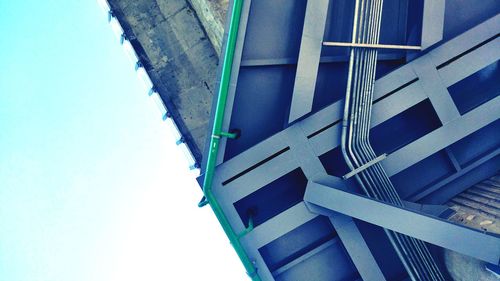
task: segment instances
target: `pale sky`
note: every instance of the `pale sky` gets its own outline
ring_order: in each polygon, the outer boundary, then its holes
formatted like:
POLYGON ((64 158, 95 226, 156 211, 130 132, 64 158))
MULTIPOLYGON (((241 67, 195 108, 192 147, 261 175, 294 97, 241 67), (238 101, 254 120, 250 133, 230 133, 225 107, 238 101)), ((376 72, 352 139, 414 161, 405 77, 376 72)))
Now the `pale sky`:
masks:
POLYGON ((0 281, 42 281, 215 280, 246 280, 245 272, 209 207, 199 209, 197 205, 202 193, 182 154, 176 146, 159 113, 141 86, 133 67, 126 58, 108 23, 106 16, 95 1, 34 0, 20 1, 0 0, 0 159, 0 281))

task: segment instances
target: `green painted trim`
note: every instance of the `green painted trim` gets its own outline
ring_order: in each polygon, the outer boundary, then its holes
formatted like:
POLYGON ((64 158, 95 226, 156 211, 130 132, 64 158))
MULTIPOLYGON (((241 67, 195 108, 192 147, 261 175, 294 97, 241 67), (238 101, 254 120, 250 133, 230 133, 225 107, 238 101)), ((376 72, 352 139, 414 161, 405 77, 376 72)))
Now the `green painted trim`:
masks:
POLYGON ((239 239, 240 239, 249 233, 254 229, 254 225, 252 216, 250 216, 248 222, 248 227, 244 230, 238 235, 239 239))
POLYGON ((221 81, 217 99, 217 103, 214 118, 214 122, 208 155, 205 176, 203 184, 203 191, 205 196, 221 225, 249 275, 253 281, 261 281, 261 280, 253 263, 248 256, 241 244, 239 235, 235 233, 212 191, 213 178, 218 154, 220 138, 222 134, 222 126, 231 76, 233 62, 242 8, 243 4, 243 0, 234 0, 230 23, 226 49, 224 56, 221 81))
POLYGON ((237 134, 235 133, 222 132, 221 131, 220 136, 229 138, 233 139, 237 138, 237 134))

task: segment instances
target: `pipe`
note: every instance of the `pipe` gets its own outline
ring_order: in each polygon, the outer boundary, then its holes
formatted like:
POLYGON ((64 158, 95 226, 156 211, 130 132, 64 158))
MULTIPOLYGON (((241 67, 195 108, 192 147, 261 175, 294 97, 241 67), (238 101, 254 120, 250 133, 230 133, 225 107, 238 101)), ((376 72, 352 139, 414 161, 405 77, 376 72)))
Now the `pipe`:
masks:
MULTIPOLYGON (((432 281, 442 279, 442 276, 427 248, 422 241, 419 240, 412 237, 403 237, 409 240, 409 242, 417 252, 417 254, 423 262, 423 267, 428 271, 423 273, 430 273, 432 281)), ((369 95, 368 100, 369 103, 367 108, 370 108, 367 112, 367 122, 365 122, 365 131, 361 134, 363 141, 372 157, 376 156, 371 147, 368 136, 369 132, 368 128, 370 123, 371 115, 369 111, 371 111, 371 102, 373 93, 373 83, 370 83, 368 91, 369 95)), ((377 165, 374 170, 378 172, 378 177, 385 181, 387 187, 385 187, 391 198, 397 205, 402 204, 401 200, 395 190, 394 187, 388 178, 381 166, 377 165)), ((379 34, 381 16, 379 15, 376 27, 375 34, 379 34)), ((369 43, 378 44, 378 37, 374 37, 369 43)), ((374 82, 374 71, 370 80, 374 82)), ((373 52, 376 58, 377 53, 373 52)))
MULTIPOLYGON (((375 158, 374 154, 367 153, 367 151, 363 145, 363 134, 366 127, 369 127, 368 116, 370 115, 371 107, 371 87, 372 87, 375 74, 377 51, 372 50, 367 53, 369 53, 367 61, 368 66, 363 78, 363 87, 359 94, 361 95, 361 108, 360 113, 361 115, 358 127, 356 128, 357 134, 357 138, 355 138, 355 145, 358 149, 357 154, 362 159, 361 163, 368 161, 375 158)), ((381 1, 375 1, 375 7, 371 9, 369 26, 367 36, 365 42, 372 44, 377 43, 379 34, 378 29, 381 17, 381 1)), ((422 275, 419 272, 421 269, 414 249, 408 245, 407 237, 396 233, 393 234, 405 253, 405 257, 408 258, 408 262, 415 273, 418 279, 422 279, 422 275)), ((374 187, 376 187, 384 200, 390 197, 387 188, 380 184, 380 174, 376 173, 374 169, 370 169, 365 172, 371 175, 375 181, 374 187)))
MULTIPOLYGON (((352 120, 350 120, 350 112, 352 115, 352 109, 349 105, 351 104, 351 97, 353 80, 357 84, 357 75, 359 66, 357 57, 359 56, 359 52, 355 52, 355 48, 351 48, 350 52, 346 93, 344 104, 341 138, 341 150, 345 160, 350 169, 353 171, 354 167, 348 155, 346 144, 347 144, 348 130, 351 124, 352 120), (353 78, 353 70, 356 66, 356 70, 353 78)), ((351 43, 356 43, 360 40, 358 32, 358 21, 361 13, 360 25, 362 25, 362 19, 363 15, 359 10, 363 11, 363 7, 359 7, 364 5, 364 1, 356 0, 355 4, 352 37, 351 43)), ((395 234, 385 229, 384 230, 387 235, 397 254, 400 258, 404 266, 414 281, 416 278, 412 275, 412 271, 406 261, 402 252, 405 249, 400 249, 393 236, 395 234)), ((361 176, 355 175, 356 179, 366 194, 372 194, 371 196, 379 197, 372 191, 367 189, 360 177, 361 176)), ((353 88, 356 89, 357 85, 353 88)))
MULTIPOLYGON (((371 105, 373 97, 373 85, 375 77, 377 50, 356 50, 352 47, 350 55, 348 76, 341 141, 342 152, 348 166, 353 169, 373 160, 376 156, 369 141, 369 127, 371 116, 371 105)), ((401 234, 385 231, 412 280, 442 280, 442 276, 426 247, 422 241, 401 234)), ((349 46, 356 47, 367 45, 378 45, 380 29, 383 0, 363 1, 356 1, 353 27, 352 42, 349 46)), ((379 163, 355 176, 361 187, 368 195, 400 206, 402 202, 393 186, 380 164, 379 163)))
MULTIPOLYGON (((409 250, 414 254, 417 260, 417 264, 422 270, 422 275, 428 280, 444 280, 442 275, 424 243, 420 240, 407 236, 399 234, 408 246, 409 250)), ((377 157, 373 150, 369 141, 369 126, 371 119, 371 104, 373 97, 373 87, 375 79, 375 70, 374 68, 370 78, 371 82, 368 91, 368 101, 366 115, 365 129, 362 134, 362 142, 367 150, 370 158, 377 157)), ((397 205, 402 205, 402 202, 394 187, 380 164, 378 164, 373 169, 376 173, 378 178, 382 181, 381 187, 385 189, 388 194, 389 200, 394 202, 397 205)), ((380 30, 382 9, 378 10, 378 21, 375 28, 375 34, 377 34, 370 43, 374 44, 378 44, 380 30)), ((374 52, 375 60, 376 61, 377 52, 374 52)))
POLYGON ((207 162, 203 184, 203 192, 207 202, 211 207, 226 234, 244 266, 250 278, 254 281, 259 281, 261 280, 253 263, 248 256, 240 242, 240 237, 232 228, 225 214, 212 191, 212 186, 219 147, 220 137, 224 135, 222 131, 222 127, 229 88, 236 44, 240 22, 242 8, 244 0, 234 0, 229 29, 225 54, 222 69, 222 75, 218 94, 213 126, 208 155, 207 162))

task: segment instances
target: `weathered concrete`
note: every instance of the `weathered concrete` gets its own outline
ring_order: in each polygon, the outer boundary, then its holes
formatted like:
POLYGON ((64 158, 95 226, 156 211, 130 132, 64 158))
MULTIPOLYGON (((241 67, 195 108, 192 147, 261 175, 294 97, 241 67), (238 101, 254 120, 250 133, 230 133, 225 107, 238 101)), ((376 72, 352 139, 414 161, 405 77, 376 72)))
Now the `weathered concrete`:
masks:
POLYGON ((201 22, 205 29, 207 34, 215 49, 219 56, 222 48, 222 44, 224 31, 224 26, 228 4, 229 0, 189 0, 193 8, 196 12, 201 22))
POLYGON ((218 61, 218 55, 207 36, 207 32, 212 41, 220 47, 223 32, 222 23, 226 11, 221 8, 227 5, 227 0, 193 0, 190 4, 187 0, 159 0, 155 1, 141 0, 109 0, 113 13, 119 20, 127 37, 133 45, 155 86, 180 130, 198 163, 201 163, 202 153, 205 141, 215 84, 218 61), (203 14, 200 18, 211 28, 204 28, 193 9, 191 3, 203 14))
POLYGON ((486 263, 470 257, 448 250, 444 250, 444 261, 448 271, 453 280, 458 281, 492 281, 499 280, 495 273, 491 271, 487 270, 486 263))

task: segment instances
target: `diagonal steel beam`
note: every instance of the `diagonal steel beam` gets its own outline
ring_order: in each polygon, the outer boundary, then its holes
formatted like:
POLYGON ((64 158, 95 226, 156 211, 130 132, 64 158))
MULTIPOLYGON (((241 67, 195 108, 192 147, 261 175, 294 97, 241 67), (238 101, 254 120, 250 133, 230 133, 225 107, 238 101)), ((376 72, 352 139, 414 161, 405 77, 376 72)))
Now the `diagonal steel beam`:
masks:
POLYGON ((309 181, 304 198, 305 201, 318 207, 319 213, 325 215, 331 215, 340 213, 407 235, 420 239, 429 243, 455 251, 493 264, 498 264, 500 257, 500 237, 483 233, 476 230, 454 224, 441 219, 403 208, 398 207, 359 195, 311 181, 309 181))

